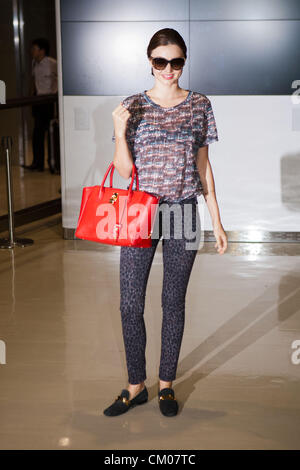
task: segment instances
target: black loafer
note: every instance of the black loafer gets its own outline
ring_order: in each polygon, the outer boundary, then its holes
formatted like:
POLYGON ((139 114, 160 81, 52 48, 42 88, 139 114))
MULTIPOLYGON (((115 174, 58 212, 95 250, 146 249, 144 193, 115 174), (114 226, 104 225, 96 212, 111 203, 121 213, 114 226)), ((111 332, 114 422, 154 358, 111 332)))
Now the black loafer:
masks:
POLYGON ((159 407, 161 412, 164 416, 173 416, 177 415, 178 409, 178 404, 175 398, 174 390, 171 388, 165 388, 161 390, 160 390, 158 394, 159 407))
POLYGON ((131 408, 138 405, 148 402, 148 391, 145 385, 145 387, 143 390, 131 400, 128 399, 130 395, 128 389, 123 389, 120 395, 115 399, 114 403, 107 408, 103 411, 104 415, 109 416, 116 416, 122 414, 126 412, 131 408))

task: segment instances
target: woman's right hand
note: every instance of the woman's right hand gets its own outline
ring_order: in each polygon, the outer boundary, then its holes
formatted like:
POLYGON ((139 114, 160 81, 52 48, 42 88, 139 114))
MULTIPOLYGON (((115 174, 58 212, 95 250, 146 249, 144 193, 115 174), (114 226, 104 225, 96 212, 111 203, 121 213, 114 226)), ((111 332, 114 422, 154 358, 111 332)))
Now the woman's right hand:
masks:
POLYGON ((126 135, 126 132, 127 122, 131 115, 127 109, 120 103, 113 111, 112 113, 114 126, 114 130, 115 136, 122 137, 126 135))

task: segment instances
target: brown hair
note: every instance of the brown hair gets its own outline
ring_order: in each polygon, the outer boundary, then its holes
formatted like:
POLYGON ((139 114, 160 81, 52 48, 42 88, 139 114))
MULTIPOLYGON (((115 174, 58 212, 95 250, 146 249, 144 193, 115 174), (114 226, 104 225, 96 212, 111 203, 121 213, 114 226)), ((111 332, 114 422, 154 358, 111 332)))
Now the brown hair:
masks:
MULTIPOLYGON (((153 50, 160 46, 171 44, 175 44, 180 47, 182 51, 185 58, 187 58, 187 48, 184 40, 180 34, 175 30, 171 28, 165 28, 156 32, 152 37, 147 48, 147 55, 150 60, 150 58, 153 50)), ((153 69, 150 70, 153 76, 153 69)))

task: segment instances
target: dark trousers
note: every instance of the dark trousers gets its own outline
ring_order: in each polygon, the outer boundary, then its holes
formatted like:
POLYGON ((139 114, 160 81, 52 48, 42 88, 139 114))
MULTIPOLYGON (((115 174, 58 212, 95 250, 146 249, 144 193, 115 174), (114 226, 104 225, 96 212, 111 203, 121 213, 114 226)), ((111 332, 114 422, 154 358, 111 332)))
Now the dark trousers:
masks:
POLYGON ((54 103, 45 103, 32 106, 32 114, 34 118, 34 126, 32 140, 33 155, 33 159, 32 164, 36 166, 41 169, 44 169, 44 165, 45 153, 44 148, 45 134, 48 130, 47 142, 48 146, 48 164, 50 168, 50 136, 49 127, 50 121, 54 116, 54 103))
POLYGON ((185 300, 188 283, 200 241, 200 221, 197 198, 188 198, 184 202, 174 203, 170 201, 159 204, 159 210, 156 215, 152 237, 152 247, 144 248, 121 246, 120 251, 120 307, 129 383, 136 384, 143 382, 146 378, 146 361, 145 357, 146 339, 144 312, 146 289, 150 270, 155 252, 159 241, 162 236, 163 262, 163 280, 161 302, 163 316, 161 332, 161 352, 159 374, 159 378, 164 381, 173 381, 176 377, 176 372, 183 334, 185 319, 185 300), (168 217, 167 206, 177 205, 179 220, 171 210, 168 217), (189 204, 191 211, 184 214, 184 207, 189 204), (161 206, 165 204, 166 212, 161 206), (190 234, 184 231, 190 229, 190 234), (166 225, 165 221, 169 221, 166 225))

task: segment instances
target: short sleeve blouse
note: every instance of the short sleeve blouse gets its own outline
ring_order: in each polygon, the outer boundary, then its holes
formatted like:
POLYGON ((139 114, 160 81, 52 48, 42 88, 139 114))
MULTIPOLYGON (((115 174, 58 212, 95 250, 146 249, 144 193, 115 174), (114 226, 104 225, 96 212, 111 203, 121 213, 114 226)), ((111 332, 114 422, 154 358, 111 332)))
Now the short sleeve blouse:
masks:
MULTIPOLYGON (((203 189, 196 163, 197 149, 218 140, 217 128, 211 103, 207 96, 198 92, 190 91, 186 99, 174 107, 164 108, 152 101, 145 91, 140 93, 129 96, 122 101, 123 106, 127 108, 131 115, 127 122, 126 137, 138 174, 139 184, 139 189, 160 197, 160 200, 180 201, 203 193, 203 189)), ((133 189, 137 188, 134 180, 133 189)), ((115 141, 114 133, 111 140, 115 141)))

